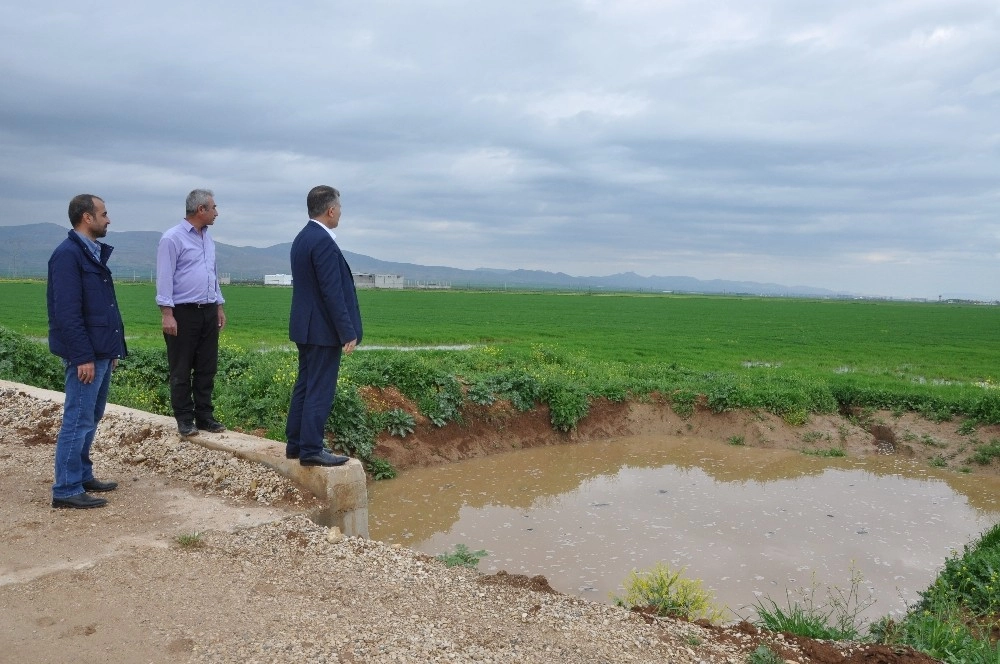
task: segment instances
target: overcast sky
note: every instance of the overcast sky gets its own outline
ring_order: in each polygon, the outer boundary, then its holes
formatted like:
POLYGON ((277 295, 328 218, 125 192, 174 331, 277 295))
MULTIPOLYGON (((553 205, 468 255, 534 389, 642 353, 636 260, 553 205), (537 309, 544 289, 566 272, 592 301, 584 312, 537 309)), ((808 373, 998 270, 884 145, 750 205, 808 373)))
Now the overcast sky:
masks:
POLYGON ((182 218, 184 197, 195 186, 214 189, 220 214, 212 233, 222 243, 264 246, 290 241, 306 220, 304 194, 315 184, 331 184, 342 191, 343 216, 337 237, 343 249, 385 260, 466 268, 526 268, 595 276, 621 272, 759 281, 901 297, 967 294, 1000 299, 1000 5, 994 0, 533 0, 261 1, 4 0, 0 37, 0 225, 66 221, 67 200, 83 191, 105 197, 114 230, 164 230, 182 218))

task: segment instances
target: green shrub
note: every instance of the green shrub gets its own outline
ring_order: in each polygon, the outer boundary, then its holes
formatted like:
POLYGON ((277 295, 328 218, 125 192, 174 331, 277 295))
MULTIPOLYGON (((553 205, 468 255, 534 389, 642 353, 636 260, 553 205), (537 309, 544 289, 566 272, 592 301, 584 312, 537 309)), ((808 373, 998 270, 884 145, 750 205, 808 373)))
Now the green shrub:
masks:
POLYGON ((437 556, 436 559, 442 562, 448 567, 460 566, 475 569, 482 558, 488 555, 487 550, 470 551, 465 544, 456 544, 454 552, 446 552, 437 556))
POLYGON ((971 463, 976 463, 980 465, 988 465, 996 458, 1000 458, 1000 439, 992 439, 990 443, 981 445, 976 447, 974 452, 967 460, 971 463))
POLYGON ((953 601, 977 617, 1000 613, 1000 524, 997 524, 973 543, 965 546, 962 555, 949 557, 934 583, 921 595, 925 604, 939 600, 953 601))
POLYGON ((979 628, 968 622, 960 606, 956 602, 943 599, 935 599, 918 610, 913 610, 899 623, 889 620, 883 620, 871 634, 880 642, 890 644, 905 644, 932 657, 951 664, 997 664, 1000 660, 1000 643, 995 643, 990 640, 988 628, 979 628))
POLYGON ((395 478, 397 475, 397 471, 387 460, 373 456, 365 462, 374 480, 382 480, 395 478))
POLYGON ((377 431, 372 425, 369 413, 356 385, 341 378, 338 383, 334 406, 326 423, 326 429, 334 434, 337 447, 350 456, 354 456, 362 460, 370 459, 376 443, 377 431))
POLYGON ((658 563, 653 569, 647 572, 632 571, 623 583, 625 595, 612 597, 615 604, 627 608, 652 608, 658 616, 680 617, 689 620, 705 619, 717 623, 724 615, 724 609, 717 607, 709 592, 703 589, 700 580, 690 580, 682 576, 684 570, 672 571, 666 564, 658 563))
POLYGON ((773 651, 767 645, 761 644, 754 651, 747 655, 746 660, 747 664, 784 664, 784 660, 773 651))
POLYGON ((216 414, 219 419, 231 425, 236 422, 245 431, 264 430, 268 437, 283 440, 291 392, 297 376, 297 354, 279 351, 265 353, 225 344, 219 350, 219 373, 216 378, 215 403, 216 414))
POLYGON ((462 386, 455 376, 439 374, 434 377, 431 390, 420 396, 417 402, 421 412, 431 420, 437 427, 443 427, 450 421, 456 421, 461 419, 461 409, 464 399, 462 386))
POLYGON ((550 419, 553 427, 561 431, 568 431, 574 428, 581 419, 586 416, 589 411, 589 398, 587 392, 579 386, 566 381, 553 379, 544 384, 542 390, 543 401, 547 403, 550 411, 550 419))
POLYGON ((388 431, 391 435, 403 438, 414 431, 415 423, 414 417, 404 410, 396 408, 385 412, 384 414, 385 423, 383 428, 388 431))
POLYGON ((132 408, 162 415, 172 415, 169 392, 167 359, 165 349, 140 348, 131 349, 127 357, 120 362, 112 378, 109 393, 109 401, 132 408))
POLYGON ((22 383, 61 392, 65 386, 65 373, 60 359, 50 353, 46 344, 31 341, 25 337, 4 327, 0 327, 0 379, 22 383))
POLYGON ((670 394, 670 400, 673 410, 680 416, 684 418, 691 417, 694 413, 695 405, 699 396, 697 392, 690 389, 677 389, 670 394))

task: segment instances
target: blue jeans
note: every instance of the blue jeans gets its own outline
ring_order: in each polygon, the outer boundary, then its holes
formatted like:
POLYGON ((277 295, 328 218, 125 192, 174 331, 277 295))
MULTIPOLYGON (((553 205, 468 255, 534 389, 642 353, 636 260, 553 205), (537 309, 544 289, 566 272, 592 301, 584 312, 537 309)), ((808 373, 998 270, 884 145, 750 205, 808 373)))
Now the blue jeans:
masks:
POLYGON ((98 424, 104 413, 110 384, 112 360, 95 360, 95 378, 90 384, 84 384, 78 378, 76 365, 68 365, 64 360, 65 374, 65 399, 62 425, 56 441, 55 462, 55 482, 52 488, 54 498, 63 499, 84 493, 83 482, 94 479, 90 451, 98 424))

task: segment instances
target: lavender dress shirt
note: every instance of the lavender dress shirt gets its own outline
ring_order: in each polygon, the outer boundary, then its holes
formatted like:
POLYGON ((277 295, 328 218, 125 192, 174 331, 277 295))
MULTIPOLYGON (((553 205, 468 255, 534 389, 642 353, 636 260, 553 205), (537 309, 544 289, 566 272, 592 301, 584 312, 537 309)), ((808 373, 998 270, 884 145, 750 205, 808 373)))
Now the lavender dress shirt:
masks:
POLYGON ((164 232, 159 242, 157 252, 156 302, 158 306, 173 307, 177 304, 196 303, 224 303, 217 273, 215 244, 206 227, 201 233, 186 220, 164 232))

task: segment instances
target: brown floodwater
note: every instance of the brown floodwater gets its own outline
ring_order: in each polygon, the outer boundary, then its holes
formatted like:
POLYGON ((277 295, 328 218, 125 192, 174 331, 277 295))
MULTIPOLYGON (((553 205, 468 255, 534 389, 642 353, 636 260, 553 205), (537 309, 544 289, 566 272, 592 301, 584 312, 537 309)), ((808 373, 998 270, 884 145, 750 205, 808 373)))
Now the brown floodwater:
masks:
POLYGON ((634 437, 601 442, 537 448, 402 473, 395 479, 369 485, 370 537, 435 555, 454 549, 456 544, 488 551, 477 567, 480 571, 545 576, 554 590, 609 603, 631 570, 648 570, 660 561, 703 583, 716 599, 741 617, 751 616, 754 603, 769 598, 785 608, 787 595, 815 588, 815 602, 826 602, 829 593, 850 591, 852 575, 861 575, 860 594, 876 602, 861 615, 866 618, 902 613, 933 580, 946 558, 1000 520, 1000 479, 957 474, 888 455, 864 459, 818 458, 787 450, 761 450, 694 438, 634 437))

